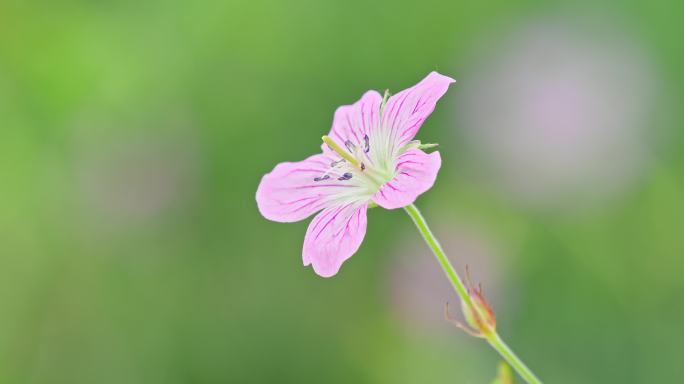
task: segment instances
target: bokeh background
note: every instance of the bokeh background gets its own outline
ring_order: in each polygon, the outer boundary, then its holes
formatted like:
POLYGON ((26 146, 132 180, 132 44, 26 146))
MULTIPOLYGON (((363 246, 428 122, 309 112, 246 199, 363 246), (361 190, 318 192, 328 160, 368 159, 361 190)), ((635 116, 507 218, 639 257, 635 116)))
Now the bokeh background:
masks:
POLYGON ((493 351, 443 321, 443 304, 457 300, 404 212, 375 209, 369 213, 369 229, 363 246, 333 279, 323 279, 301 265, 301 246, 307 223, 281 224, 265 221, 257 211, 254 196, 260 177, 278 162, 301 160, 316 151, 337 106, 354 102, 366 89, 400 91, 435 69, 457 79, 417 138, 439 143, 444 163, 436 186, 417 201, 455 263, 482 283, 498 314, 501 334, 547 383, 684 383, 681 346, 684 341, 684 167, 681 106, 684 81, 683 3, 675 1, 259 1, 181 1, 3 0, 0 4, 0 383, 489 383, 499 362, 493 351))

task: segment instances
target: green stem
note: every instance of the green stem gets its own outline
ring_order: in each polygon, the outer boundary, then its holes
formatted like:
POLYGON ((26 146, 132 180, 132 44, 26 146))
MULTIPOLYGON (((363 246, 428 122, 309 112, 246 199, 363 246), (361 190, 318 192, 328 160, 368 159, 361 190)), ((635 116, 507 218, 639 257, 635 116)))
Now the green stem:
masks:
MULTIPOLYGON (((456 292, 467 306, 473 308, 472 300, 465 285, 450 262, 436 238, 431 231, 422 215, 415 205, 412 204, 405 207, 405 209, 415 224, 424 239, 433 252, 456 292)), ((501 356, 528 384, 541 384, 541 382, 527 366, 517 356, 504 342, 496 332, 489 332, 484 334, 488 342, 501 356)))
POLYGON ((534 384, 541 384, 540 380, 510 348, 495 331, 487 336, 487 341, 518 373, 527 383, 534 384))

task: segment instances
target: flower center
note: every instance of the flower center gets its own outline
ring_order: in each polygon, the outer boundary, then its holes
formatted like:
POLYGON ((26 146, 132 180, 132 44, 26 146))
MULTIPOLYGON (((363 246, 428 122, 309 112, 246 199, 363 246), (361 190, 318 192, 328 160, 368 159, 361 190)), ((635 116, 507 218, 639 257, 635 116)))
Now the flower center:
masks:
POLYGON ((370 155, 370 140, 368 135, 364 135, 363 139, 358 145, 349 140, 345 141, 344 148, 327 135, 322 137, 323 142, 333 151, 341 157, 341 159, 331 164, 331 170, 340 167, 345 167, 354 172, 345 172, 338 180, 350 180, 354 175, 358 175, 368 181, 370 187, 377 190, 387 182, 391 180, 394 175, 389 172, 382 172, 374 166, 374 162, 370 155))

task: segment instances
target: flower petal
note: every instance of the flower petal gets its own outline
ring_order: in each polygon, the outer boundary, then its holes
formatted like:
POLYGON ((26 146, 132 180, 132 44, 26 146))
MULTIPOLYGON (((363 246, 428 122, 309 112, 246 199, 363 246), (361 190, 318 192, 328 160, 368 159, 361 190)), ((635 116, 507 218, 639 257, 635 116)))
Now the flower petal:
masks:
POLYGON ((400 155, 397 161, 395 177, 389 182, 382 186, 378 192, 373 196, 373 201, 383 208, 390 209, 400 208, 413 203, 418 196, 432 187, 435 181, 441 165, 441 158, 439 152, 435 152, 428 154, 418 149, 411 149, 400 155))
POLYGON ((359 201, 367 197, 367 188, 360 185, 357 178, 340 180, 338 174, 330 171, 330 164, 334 159, 323 154, 317 154, 299 162, 286 162, 278 164, 271 172, 263 176, 256 193, 256 199, 259 211, 266 219, 282 222, 292 222, 301 220, 326 207, 343 202, 359 201), (317 182, 315 178, 321 178, 317 182))
POLYGON ((302 256, 305 266, 311 264, 315 272, 322 277, 331 277, 338 272, 343 262, 352 256, 358 249, 365 235, 367 224, 367 219, 366 215, 368 203, 351 203, 326 209, 321 212, 313 219, 308 228, 305 237, 302 256))
POLYGON ((398 93, 389 98, 385 107, 382 120, 382 125, 387 131, 388 139, 395 149, 400 148, 415 137, 424 120, 432 113, 438 100, 445 94, 450 84, 456 81, 451 78, 435 72, 431 72, 428 76, 414 86, 398 93))
MULTIPOLYGON (((380 118, 380 106, 382 102, 382 97, 377 91, 371 90, 365 93, 358 102, 351 105, 340 106, 335 112, 332 127, 329 136, 338 143, 342 145, 348 140, 354 144, 363 147, 364 145, 364 136, 369 135, 379 126, 380 118)), ((331 151, 324 143, 322 147, 324 152, 331 151)))

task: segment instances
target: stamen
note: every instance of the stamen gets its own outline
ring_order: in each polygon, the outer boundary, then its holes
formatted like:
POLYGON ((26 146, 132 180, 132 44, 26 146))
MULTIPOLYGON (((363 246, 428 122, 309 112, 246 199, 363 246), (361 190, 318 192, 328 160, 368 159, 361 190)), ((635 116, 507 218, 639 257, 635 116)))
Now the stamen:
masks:
POLYGON ((354 153, 356 149, 356 147, 350 140, 346 140, 345 143, 346 148, 350 151, 348 152, 354 153))
POLYGON ((364 138, 364 153, 368 153, 370 148, 369 147, 369 139, 368 135, 365 135, 364 138))
POLYGON ((346 160, 344 159, 339 159, 341 160, 334 161, 330 163, 330 167, 334 168, 335 167, 340 164, 344 162, 346 162, 346 160))
POLYGON ((315 177, 314 180, 316 182, 329 179, 330 177, 329 175, 325 175, 321 177, 315 177))
POLYGON ((367 168, 366 167, 365 164, 362 162, 360 167, 362 172, 363 171, 367 168))
POLYGON ((342 176, 337 179, 341 181, 352 179, 352 173, 347 172, 342 175, 342 176))
POLYGON ((323 136, 322 139, 328 146, 328 147, 354 166, 358 168, 360 167, 359 161, 353 156, 348 152, 346 151, 333 140, 328 136, 323 136))

